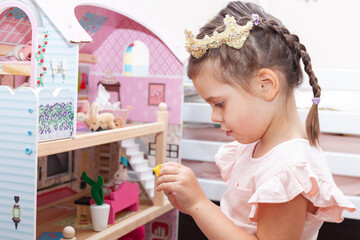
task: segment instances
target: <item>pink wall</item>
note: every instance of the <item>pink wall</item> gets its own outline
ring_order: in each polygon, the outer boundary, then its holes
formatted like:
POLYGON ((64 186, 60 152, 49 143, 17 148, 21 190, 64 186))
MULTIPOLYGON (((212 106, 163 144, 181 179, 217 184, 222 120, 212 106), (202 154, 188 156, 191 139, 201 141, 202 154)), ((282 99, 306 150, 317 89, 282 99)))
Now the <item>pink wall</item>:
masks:
POLYGON ((183 65, 173 54, 165 44, 150 31, 131 19, 122 16, 116 18, 121 20, 117 28, 115 28, 110 32, 107 27, 103 29, 104 33, 108 32, 109 36, 103 36, 102 39, 94 36, 94 46, 100 45, 95 41, 102 41, 102 44, 92 52, 98 57, 98 64, 91 66, 90 81, 90 102, 95 100, 97 89, 97 83, 101 80, 103 75, 107 70, 111 70, 121 83, 121 92, 122 106, 130 105, 134 108, 129 115, 129 119, 135 121, 151 122, 156 120, 156 115, 157 107, 153 106, 148 106, 148 83, 165 83, 165 101, 168 105, 169 109, 169 123, 174 124, 181 124, 182 92, 183 65), (149 77, 128 77, 122 76, 124 71, 123 69, 124 55, 127 46, 136 40, 140 40, 147 45, 150 55, 149 77))
POLYGON ((175 57, 165 44, 152 33, 141 25, 128 18, 124 17, 123 21, 120 23, 119 28, 115 28, 106 39, 103 40, 103 44, 92 53, 98 56, 98 63, 93 67, 92 71, 100 72, 104 72, 107 70, 111 70, 118 73, 123 73, 123 63, 125 51, 129 44, 136 40, 140 40, 148 47, 150 54, 150 68, 149 75, 182 76, 182 65, 179 60, 175 57))
MULTIPOLYGON (((125 108, 128 104, 134 108, 129 113, 128 120, 134 121, 151 122, 156 121, 156 114, 158 107, 156 106, 148 105, 148 99, 149 93, 148 89, 149 83, 165 83, 165 102, 168 106, 169 116, 169 124, 181 124, 182 98, 182 81, 181 77, 176 79, 171 78, 141 77, 128 77, 122 76, 117 78, 121 84, 120 91, 122 104, 122 108, 125 108)), ((103 76, 90 75, 91 81, 90 83, 91 95, 90 103, 95 100, 96 94, 97 82, 101 80, 103 76)), ((112 95, 111 102, 117 101, 117 94, 112 95)))
POLYGON ((80 52, 85 53, 92 53, 96 51, 103 43, 108 36, 111 35, 112 31, 117 28, 120 23, 122 22, 125 17, 124 16, 109 10, 103 8, 86 5, 87 6, 79 6, 75 8, 75 15, 79 21, 87 12, 101 16, 107 17, 108 18, 104 25, 95 33, 88 33, 93 39, 93 43, 80 44, 80 52))

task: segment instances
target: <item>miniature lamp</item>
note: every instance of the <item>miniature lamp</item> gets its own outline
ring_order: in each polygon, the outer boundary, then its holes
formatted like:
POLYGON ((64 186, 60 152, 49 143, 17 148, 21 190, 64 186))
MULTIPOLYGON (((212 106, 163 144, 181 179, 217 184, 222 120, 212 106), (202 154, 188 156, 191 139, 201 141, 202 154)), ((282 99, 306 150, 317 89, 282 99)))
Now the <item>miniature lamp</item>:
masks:
POLYGON ((21 220, 22 212, 18 203, 19 199, 19 196, 14 196, 15 203, 11 211, 12 217, 12 219, 15 224, 15 229, 17 229, 18 224, 21 220))

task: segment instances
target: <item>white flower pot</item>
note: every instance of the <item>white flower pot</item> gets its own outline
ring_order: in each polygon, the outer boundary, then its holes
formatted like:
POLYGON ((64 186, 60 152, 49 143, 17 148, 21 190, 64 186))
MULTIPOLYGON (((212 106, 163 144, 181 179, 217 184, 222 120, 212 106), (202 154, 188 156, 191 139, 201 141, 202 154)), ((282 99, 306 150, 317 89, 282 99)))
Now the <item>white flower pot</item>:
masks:
POLYGON ((91 218, 94 232, 95 231, 101 231, 107 228, 108 220, 109 217, 110 205, 105 203, 102 205, 93 204, 90 206, 91 218))

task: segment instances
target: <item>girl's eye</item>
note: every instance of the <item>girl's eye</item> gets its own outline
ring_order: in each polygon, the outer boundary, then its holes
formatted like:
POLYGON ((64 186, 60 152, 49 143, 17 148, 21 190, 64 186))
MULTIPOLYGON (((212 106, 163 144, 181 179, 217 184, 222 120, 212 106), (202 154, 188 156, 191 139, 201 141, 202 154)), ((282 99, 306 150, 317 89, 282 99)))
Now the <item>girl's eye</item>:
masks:
POLYGON ((224 106, 224 102, 219 102, 212 105, 213 109, 215 107, 222 108, 224 106))

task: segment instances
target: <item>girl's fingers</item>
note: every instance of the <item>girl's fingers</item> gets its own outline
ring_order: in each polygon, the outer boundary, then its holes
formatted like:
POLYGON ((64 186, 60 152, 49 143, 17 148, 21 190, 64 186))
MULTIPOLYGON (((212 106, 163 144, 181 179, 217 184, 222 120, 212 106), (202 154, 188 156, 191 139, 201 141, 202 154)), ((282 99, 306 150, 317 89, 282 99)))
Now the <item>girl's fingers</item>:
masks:
POLYGON ((163 191, 166 196, 170 195, 172 193, 170 191, 166 190, 163 191))
POLYGON ((164 191, 165 194, 165 192, 168 193, 172 192, 170 190, 173 184, 172 182, 164 182, 162 183, 158 185, 157 184, 156 191, 164 191))
POLYGON ((175 162, 165 162, 165 163, 161 165, 163 166, 171 166, 178 167, 182 166, 182 164, 175 162))
POLYGON ((163 165, 165 166, 161 166, 161 168, 159 172, 159 176, 166 175, 176 175, 180 173, 179 168, 172 165, 163 165))
POLYGON ((177 176, 175 175, 163 175, 159 177, 156 183, 157 186, 163 183, 168 182, 176 182, 177 180, 177 176))

